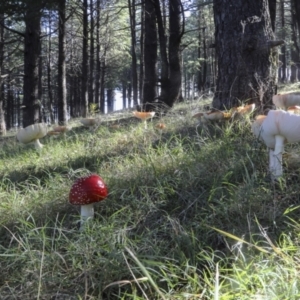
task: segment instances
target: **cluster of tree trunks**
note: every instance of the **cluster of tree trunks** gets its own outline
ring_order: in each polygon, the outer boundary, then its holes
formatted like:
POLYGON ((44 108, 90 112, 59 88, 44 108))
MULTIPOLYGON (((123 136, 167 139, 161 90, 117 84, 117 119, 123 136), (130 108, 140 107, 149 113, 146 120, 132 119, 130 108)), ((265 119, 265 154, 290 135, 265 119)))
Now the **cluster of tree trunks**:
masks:
MULTIPOLYGON (((103 7, 107 4, 99 0, 88 0, 69 2, 65 0, 39 1, 33 0, 11 1, 0 2, 0 134, 5 134, 6 128, 21 122, 24 127, 42 120, 42 108, 50 111, 50 120, 54 122, 53 107, 57 107, 58 121, 62 124, 67 124, 69 110, 71 117, 87 116, 90 102, 98 104, 100 112, 104 113, 105 99, 107 99, 107 111, 113 110, 114 94, 114 87, 107 77, 108 67, 107 55, 110 51, 109 44, 101 41, 110 39, 109 25, 111 21, 109 13, 102 17, 103 7), (10 58, 7 50, 5 36, 6 31, 17 35, 22 46, 24 71, 21 78, 22 96, 20 91, 12 93, 11 85, 16 81, 16 77, 12 78, 12 72, 7 66, 10 58), (71 62, 76 54, 73 45, 66 47, 66 33, 69 17, 76 12, 80 19, 81 43, 79 48, 81 52, 80 64, 71 62), (51 38, 53 32, 57 33, 57 57, 56 76, 52 75, 51 56, 54 47, 51 38), (42 100, 42 77, 45 68, 47 77, 47 101, 42 100), (46 10, 49 15, 49 36, 43 36, 41 32, 41 23, 47 19, 46 10), (8 16, 11 23, 15 20, 23 22, 24 31, 18 31, 16 26, 7 26, 8 16), (50 14, 54 11, 58 18, 57 24, 52 24, 50 14), (46 56, 42 51, 44 37, 48 39, 46 56), (18 112, 15 116, 14 105, 18 106, 18 112)), ((275 38, 276 26, 286 27, 285 19, 286 9, 284 1, 272 0, 213 0, 213 7, 215 31, 214 50, 216 54, 216 63, 213 67, 217 73, 213 102, 213 107, 220 109, 229 108, 245 103, 254 103, 263 110, 271 106, 271 100, 276 91, 278 74, 281 81, 285 81, 287 64, 283 39, 279 40, 275 38), (279 50, 282 64, 278 73, 279 50), (276 15, 281 17, 276 21, 276 15)), ((130 19, 131 66, 122 70, 123 99, 124 107, 129 104, 137 105, 140 100, 140 110, 167 110, 182 97, 182 55, 184 47, 182 41, 185 34, 185 15, 182 0, 147 0, 140 2, 136 0, 128 0, 128 15, 130 19), (140 25, 136 22, 140 12, 140 25)), ((296 0, 289 0, 291 23, 291 81, 298 81, 300 61, 299 55, 300 11, 300 2, 296 0)), ((195 85, 200 93, 205 92, 207 77, 207 47, 205 35, 208 28, 200 20, 203 6, 212 2, 197 3, 198 27, 198 60, 203 59, 196 75, 195 85)))

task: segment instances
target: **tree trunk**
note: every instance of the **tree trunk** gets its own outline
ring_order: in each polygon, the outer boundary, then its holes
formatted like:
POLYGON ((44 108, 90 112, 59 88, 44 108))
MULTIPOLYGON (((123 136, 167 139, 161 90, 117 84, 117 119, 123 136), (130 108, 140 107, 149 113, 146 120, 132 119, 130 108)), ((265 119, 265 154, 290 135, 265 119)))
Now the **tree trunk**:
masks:
MULTIPOLYGON (((139 76, 139 94, 140 102, 141 104, 144 98, 143 95, 143 91, 144 73, 144 36, 145 18, 145 5, 143 1, 141 4, 141 24, 140 43, 140 66, 139 71, 140 69, 139 76)), ((129 100, 128 103, 128 107, 132 107, 129 104, 129 100)))
MULTIPOLYGON (((279 60, 281 61, 280 74, 281 75, 279 78, 280 82, 286 82, 287 78, 287 72, 286 53, 286 47, 283 43, 280 53, 281 52, 279 56, 279 60)), ((285 33, 285 17, 284 0, 280 0, 280 8, 281 26, 281 30, 282 34, 281 38, 284 40, 286 38, 285 33)))
POLYGON ((240 105, 243 102, 256 103, 256 105, 263 108, 272 106, 272 97, 276 89, 277 79, 277 74, 278 54, 276 46, 283 44, 283 41, 273 41, 274 35, 272 29, 267 0, 235 0, 228 1, 218 0, 214 0, 215 40, 218 62, 218 67, 217 86, 213 102, 213 107, 220 109, 229 108, 240 105))
POLYGON ((100 1, 102 0, 97 0, 96 5, 96 60, 95 64, 96 64, 95 84, 95 102, 97 103, 98 107, 99 109, 100 107, 100 88, 101 68, 100 49, 100 12, 101 14, 100 5, 100 1))
POLYGON ((40 109, 41 99, 38 99, 38 76, 39 74, 38 69, 40 50, 40 31, 41 9, 37 4, 33 4, 32 6, 28 7, 25 13, 25 26, 24 51, 24 74, 23 97, 23 126, 26 127, 34 123, 39 122, 40 116, 40 109))
MULTIPOLYGON (((3 82, 2 75, 4 74, 2 74, 4 58, 4 27, 0 26, 0 135, 2 136, 6 135, 6 125, 5 118, 4 101, 3 82)), ((1 24, 4 20, 4 16, 2 13, 0 16, 0 22, 1 24)))
MULTIPOLYGON (((152 0, 145 0, 145 25, 144 30, 145 28, 144 37, 144 71, 143 94, 143 106, 148 103, 154 102, 156 97, 156 75, 157 53, 157 34, 156 27, 155 8, 153 4, 152 0)), ((144 108, 141 109, 144 110, 144 108)))
POLYGON ((128 0, 129 14, 130 20, 131 40, 131 54, 132 58, 131 75, 133 94, 133 99, 134 105, 138 105, 138 85, 137 66, 136 45, 136 15, 135 0, 128 0))
MULTIPOLYGON (((48 50, 47 69, 47 79, 48 97, 48 110, 51 124, 54 123, 53 103, 53 96, 51 74, 52 74, 51 70, 52 44, 51 42, 52 38, 50 34, 48 37, 48 50)), ((51 22, 51 16, 49 16, 49 29, 50 33, 52 31, 51 22)))
POLYGON ((107 113, 113 112, 114 108, 114 104, 115 96, 114 89, 110 89, 112 88, 108 89, 107 90, 107 113))
POLYGON ((290 3, 294 6, 295 12, 295 18, 297 23, 299 36, 299 41, 300 39, 300 1, 298 0, 292 0, 293 3, 290 3))
POLYGON ((83 33, 82 54, 82 67, 81 74, 82 78, 81 89, 81 114, 83 117, 87 117, 88 111, 88 93, 87 89, 88 85, 88 79, 87 75, 88 71, 88 2, 87 0, 83 0, 83 21, 82 19, 83 33))
POLYGON ((181 92, 181 70, 180 47, 182 34, 181 29, 181 14, 183 14, 181 4, 181 0, 175 0, 173 1, 169 1, 169 28, 170 32, 169 41, 169 48, 168 46, 169 54, 169 76, 168 91, 167 96, 163 101, 167 106, 172 107, 174 103, 178 100, 181 92))
POLYGON ((158 0, 154 0, 158 29, 159 42, 160 54, 161 61, 160 72, 160 78, 159 80, 161 88, 161 94, 160 98, 163 102, 168 92, 169 76, 169 62, 168 58, 167 51, 168 38, 165 31, 165 26, 164 20, 165 16, 163 16, 160 7, 160 1, 158 0))
POLYGON ((66 53, 65 55, 66 47, 65 22, 66 21, 65 10, 66 0, 60 0, 59 3, 59 42, 58 65, 58 122, 62 125, 66 125, 68 121, 67 102, 66 77, 66 53))
POLYGON ((298 70, 299 58, 300 54, 299 47, 297 41, 297 19, 295 9, 293 5, 291 5, 291 72, 290 81, 293 83, 297 81, 298 81, 298 70))
POLYGON ((101 113, 104 113, 105 111, 105 83, 106 67, 106 63, 105 59, 106 53, 104 53, 101 63, 101 70, 100 87, 100 109, 101 113))
POLYGON ((95 88, 94 71, 94 61, 95 63, 94 54, 95 56, 94 33, 95 24, 94 17, 94 6, 93 1, 95 0, 90 0, 90 9, 89 7, 90 13, 90 52, 89 74, 89 82, 88 101, 90 104, 95 103, 94 92, 95 88))
POLYGON ((274 33, 275 33, 276 25, 276 5, 277 0, 268 0, 269 9, 271 22, 271 26, 274 33))

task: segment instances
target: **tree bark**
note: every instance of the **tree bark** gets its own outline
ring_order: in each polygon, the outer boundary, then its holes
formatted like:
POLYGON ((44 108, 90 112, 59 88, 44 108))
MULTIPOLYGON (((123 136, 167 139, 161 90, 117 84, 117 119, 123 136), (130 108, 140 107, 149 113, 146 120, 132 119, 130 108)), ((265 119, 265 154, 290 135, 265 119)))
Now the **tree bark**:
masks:
POLYGON ((132 85, 133 95, 133 101, 134 105, 138 105, 138 86, 137 65, 136 44, 136 15, 135 0, 128 0, 129 13, 130 21, 131 41, 131 55, 132 59, 131 74, 132 85))
POLYGON ((39 122, 40 118, 40 111, 41 99, 38 99, 38 79, 39 74, 38 69, 40 50, 40 30, 41 12, 41 8, 38 4, 33 4, 32 7, 28 6, 25 13, 25 26, 24 51, 24 74, 23 97, 23 126, 26 127, 32 124, 39 122))
MULTIPOLYGON (((6 135, 6 124, 5 117, 4 102, 3 83, 3 79, 2 77, 4 57, 4 27, 0 26, 0 135, 2 136, 6 135)), ((4 22, 4 14, 0 14, 0 23, 4 22)))
POLYGON ((94 31, 95 27, 94 14, 94 5, 93 1, 95 0, 90 0, 90 5, 89 9, 90 13, 90 30, 89 34, 90 38, 90 51, 89 74, 89 83, 88 100, 89 104, 94 103, 95 103, 94 93, 95 89, 94 70, 94 64, 95 60, 94 58, 95 54, 94 31))
POLYGON ((157 79, 156 75, 157 53, 157 34, 156 27, 155 8, 153 4, 152 0, 145 0, 145 25, 144 30, 145 28, 144 37, 144 71, 143 94, 143 102, 142 100, 143 105, 154 102, 156 95, 156 85, 157 79))
POLYGON ((277 0, 268 0, 269 9, 270 13, 271 25, 273 32, 275 32, 276 26, 276 10, 277 0))
POLYGON ((98 105, 98 108, 100 108, 100 88, 101 68, 100 49, 100 13, 101 15, 100 2, 102 0, 97 0, 96 5, 96 60, 95 64, 96 64, 95 84, 95 101, 98 105))
MULTIPOLYGON (((279 60, 280 60, 282 64, 280 68, 280 76, 279 78, 280 82, 286 82, 287 78, 286 74, 287 74, 286 52, 286 47, 284 43, 281 48, 281 52, 279 56, 279 60)), ((287 38, 285 36, 285 15, 284 0, 280 0, 280 11, 281 29, 282 34, 281 38, 283 39, 287 38)))
POLYGON ((276 89, 277 77, 278 52, 275 45, 283 44, 283 41, 273 41, 274 37, 269 12, 267 0, 259 0, 255 1, 249 0, 214 0, 215 40, 217 54, 218 64, 217 86, 213 101, 213 107, 220 109, 229 108, 240 105, 243 102, 254 103, 263 109, 272 106, 272 97, 276 89))
MULTIPOLYGON (((295 14, 295 19, 297 23, 298 27, 298 31, 299 35, 300 35, 300 1, 298 0, 290 0, 294 3, 291 4, 294 4, 295 14)), ((300 36, 299 37, 300 40, 300 36)))
POLYGON ((66 13, 65 15, 66 9, 66 0, 59 0, 59 14, 58 12, 59 19, 59 42, 58 65, 58 121, 61 125, 65 125, 68 123, 67 100, 66 77, 66 38, 65 31, 66 13))
POLYGON ((82 68, 81 73, 82 71, 81 77, 82 75, 81 90, 81 114, 83 117, 87 117, 88 111, 88 76, 87 78, 88 70, 88 2, 87 0, 83 0, 83 18, 82 22, 83 30, 82 54, 82 68))
POLYGON ((168 96, 163 101, 167 106, 172 107, 174 103, 178 100, 181 92, 181 58, 180 47, 182 34, 181 29, 181 16, 183 13, 181 4, 181 0, 175 0, 173 1, 169 1, 169 29, 170 27, 169 46, 168 48, 169 52, 169 73, 168 96))

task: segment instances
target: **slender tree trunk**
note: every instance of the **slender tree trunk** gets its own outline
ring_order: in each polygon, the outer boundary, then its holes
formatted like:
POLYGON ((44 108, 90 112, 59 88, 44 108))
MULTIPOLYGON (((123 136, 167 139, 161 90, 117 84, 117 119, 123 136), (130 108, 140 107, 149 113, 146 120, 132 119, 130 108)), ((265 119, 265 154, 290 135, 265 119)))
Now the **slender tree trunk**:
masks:
POLYGON ((107 113, 113 112, 114 108, 114 101, 115 97, 114 90, 110 88, 111 89, 107 89, 107 113))
POLYGON ((33 4, 32 7, 28 7, 25 13, 25 24, 24 53, 24 74, 23 97, 23 126, 26 127, 34 123, 39 122, 40 118, 40 99, 38 99, 38 83, 39 77, 38 67, 40 51, 40 32, 41 10, 36 4, 33 4))
POLYGON ((87 117, 88 111, 88 93, 87 89, 88 85, 88 76, 87 78, 88 70, 88 2, 87 0, 83 0, 83 18, 82 22, 83 30, 82 54, 82 67, 81 74, 82 78, 81 89, 81 114, 83 117, 87 117))
POLYGON ((290 3, 294 6, 295 12, 295 17, 298 28, 299 38, 300 40, 300 1, 298 0, 291 0, 292 3, 290 3))
POLYGON ((45 116, 45 109, 43 101, 43 57, 40 52, 38 64, 38 98, 40 102, 40 106, 39 117, 40 117, 39 122, 45 122, 44 118, 45 116))
POLYGON ((101 64, 101 68, 100 89, 100 109, 101 113, 104 113, 105 111, 105 85, 106 67, 106 63, 105 58, 106 54, 104 51, 104 54, 102 58, 101 64))
POLYGON ((131 75, 133 94, 133 99, 134 105, 137 105, 138 101, 138 86, 137 65, 136 44, 136 15, 135 0, 128 0, 129 14, 130 20, 131 40, 131 54, 132 58, 131 75))
POLYGON ((127 108, 126 101, 126 97, 127 83, 124 79, 122 82, 122 103, 123 109, 126 109, 127 108))
POLYGON ((158 0, 154 0, 157 21, 158 31, 159 41, 160 53, 161 63, 160 78, 159 80, 161 88, 161 94, 160 98, 161 98, 163 102, 166 97, 168 92, 169 76, 169 63, 167 51, 167 44, 168 39, 165 30, 165 16, 163 16, 161 10, 160 5, 160 1, 158 0))
POLYGON ((58 121, 61 125, 65 125, 68 123, 67 100, 66 77, 66 41, 65 26, 66 18, 65 14, 66 10, 66 0, 60 0, 59 3, 59 45, 58 68, 58 121))
POLYGON ((14 101, 12 91, 11 82, 11 80, 12 82, 10 74, 7 79, 7 101, 6 112, 8 117, 7 120, 7 128, 10 129, 14 127, 14 101))
MULTIPOLYGON (((144 73, 144 33, 145 27, 144 29, 145 21, 145 5, 143 1, 141 4, 141 24, 140 43, 140 62, 139 87, 140 103, 142 103, 144 98, 143 95, 143 91, 144 73)), ((129 103, 129 100, 128 103, 128 107, 131 107, 129 103)))
POLYGON ((157 53, 157 34, 156 27, 155 8, 153 4, 152 0, 145 0, 145 25, 144 30, 145 28, 144 37, 144 71, 143 94, 143 105, 145 104, 154 102, 156 95, 156 84, 157 80, 156 75, 157 53))
MULTIPOLYGON (((48 96, 49 100, 48 101, 48 108, 50 120, 51 124, 54 123, 53 103, 52 81, 52 75, 51 77, 52 72, 51 72, 52 48, 52 42, 51 44, 52 38, 50 34, 49 33, 48 42, 48 49, 47 68, 47 78, 48 96)), ((49 31, 51 32, 52 29, 51 24, 51 15, 49 18, 49 31)))
POLYGON ((100 87, 101 69, 100 48, 100 12, 101 14, 100 5, 100 1, 102 0, 97 0, 96 5, 96 65, 95 84, 95 101, 98 105, 98 108, 100 108, 100 87))
POLYGON ((218 61, 218 69, 217 86, 213 102, 214 107, 220 109, 229 108, 240 105, 243 102, 255 103, 259 107, 273 107, 272 101, 272 97, 276 89, 278 54, 276 47, 284 43, 281 41, 274 41, 274 36, 271 24, 267 0, 235 0, 228 1, 218 0, 214 0, 215 39, 218 61), (243 16, 251 16, 246 18, 243 16))
MULTIPOLYGON (((6 124, 5 119, 4 100, 3 83, 2 74, 3 70, 4 54, 4 27, 0 26, 0 135, 2 136, 6 135, 6 124)), ((2 14, 0 14, 0 23, 4 22, 4 15, 2 14)))
POLYGON ((168 53, 169 51, 169 76, 168 93, 168 97, 164 99, 164 102, 167 106, 172 107, 174 103, 178 100, 181 93, 181 58, 180 47, 182 34, 181 29, 181 16, 183 13, 181 4, 181 0, 176 0, 172 1, 169 1, 169 29, 170 31, 168 53))
MULTIPOLYGON (((279 56, 279 58, 282 64, 280 69, 281 77, 279 78, 280 82, 286 82, 287 78, 286 76, 287 72, 286 53, 286 46, 283 44, 281 47, 281 52, 279 56)), ((282 34, 281 38, 284 40, 286 38, 285 35, 285 17, 284 0, 280 0, 280 8, 281 30, 282 34)))
POLYGON ((269 9, 271 22, 271 26, 274 33, 275 33, 276 25, 276 10, 277 0, 268 0, 269 9))
POLYGON ((291 5, 291 72, 290 81, 293 83, 297 81, 298 81, 298 67, 300 55, 300 52, 297 39, 297 19, 295 9, 293 5, 291 5))
POLYGON ((88 101, 90 103, 95 103, 94 93, 95 89, 94 70, 95 59, 94 58, 95 54, 94 31, 95 27, 94 14, 94 6, 93 1, 95 0, 90 0, 90 9, 89 7, 90 13, 90 54, 89 73, 89 82, 88 101))

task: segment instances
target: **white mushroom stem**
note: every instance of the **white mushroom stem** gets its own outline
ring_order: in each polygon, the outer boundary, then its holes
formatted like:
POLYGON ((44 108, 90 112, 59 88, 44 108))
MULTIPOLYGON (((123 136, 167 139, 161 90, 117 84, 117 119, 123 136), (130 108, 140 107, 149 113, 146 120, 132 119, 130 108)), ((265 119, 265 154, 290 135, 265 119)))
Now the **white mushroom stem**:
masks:
POLYGON ((35 147, 37 150, 41 150, 43 148, 43 144, 40 143, 39 139, 36 139, 34 142, 35 147))
POLYGON ((81 205, 81 224, 80 229, 82 230, 84 227, 85 222, 89 219, 93 219, 94 217, 94 205, 92 202, 91 204, 83 205, 81 205))
POLYGON ((274 151, 270 149, 269 154, 269 166, 272 178, 272 180, 276 179, 282 176, 283 174, 282 159, 282 155, 284 151, 284 145, 285 139, 284 137, 280 135, 276 135, 275 138, 275 146, 274 151))

